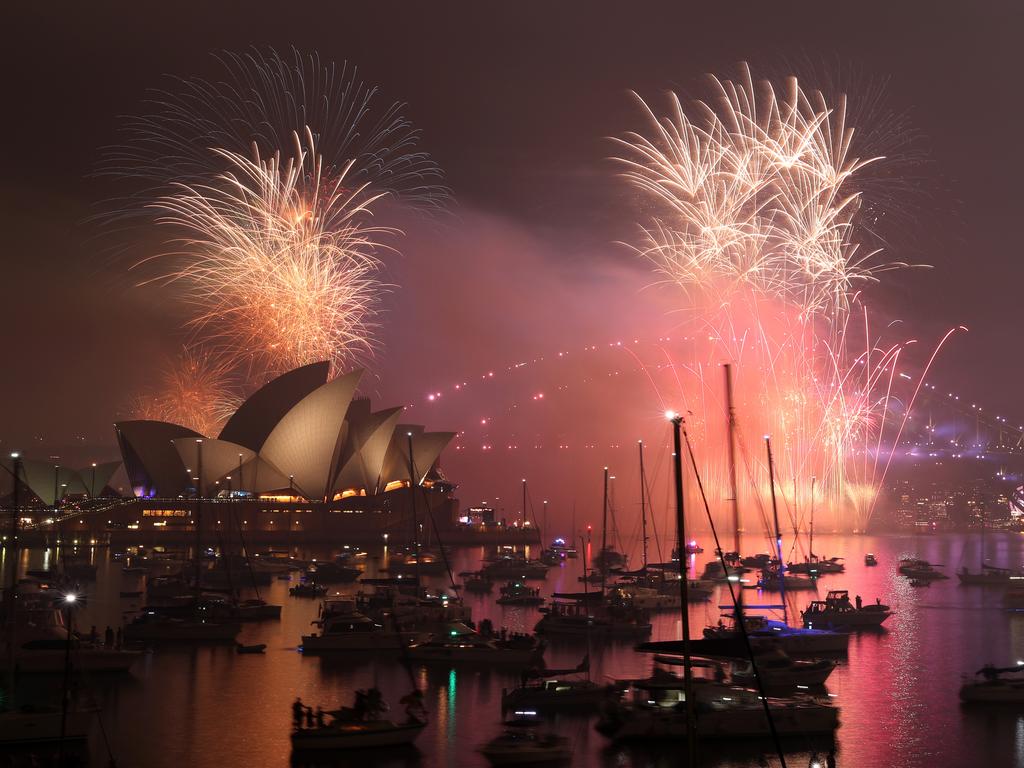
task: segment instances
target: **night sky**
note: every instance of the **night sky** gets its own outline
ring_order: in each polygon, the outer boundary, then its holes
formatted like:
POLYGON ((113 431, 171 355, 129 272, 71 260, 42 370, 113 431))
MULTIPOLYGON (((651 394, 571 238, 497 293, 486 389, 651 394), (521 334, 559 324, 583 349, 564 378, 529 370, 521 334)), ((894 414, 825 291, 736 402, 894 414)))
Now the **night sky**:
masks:
MULTIPOLYGON (((431 415, 423 393, 526 358, 673 327, 671 297, 646 289, 652 275, 619 242, 634 234, 629 195, 607 160, 613 149, 607 138, 639 126, 631 90, 656 101, 665 89, 699 94, 704 73, 735 74, 738 61, 749 61, 756 76, 799 74, 809 87, 823 71, 857 89, 885 84, 885 107, 907 114, 928 159, 914 169, 905 232, 896 233, 891 259, 934 265, 934 269, 889 274, 870 302, 883 317, 904 320, 912 333, 931 340, 958 323, 971 329, 945 351, 934 379, 1016 419, 1024 359, 1019 352, 1019 296, 1024 270, 1018 253, 1024 146, 1019 137, 1024 110, 1019 95, 1019 38, 1024 10, 1018 3, 927 3, 785 4, 785 9, 736 2, 715 12, 686 3, 419 4, 375 3, 23 4, 7 12, 3 213, 5 220, 3 327, 7 330, 0 445, 38 452, 113 454, 112 422, 124 416, 127 399, 151 380, 153 363, 180 345, 182 315, 173 298, 155 288, 142 289, 92 218, 113 194, 108 181, 94 175, 103 147, 118 141, 119 116, 139 113, 146 89, 160 86, 164 75, 215 77, 219 69, 210 52, 260 46, 319 52, 323 59, 348 60, 389 99, 408 101, 407 114, 423 131, 423 145, 441 165, 457 202, 454 218, 430 225, 409 222, 401 256, 388 266, 393 282, 372 393, 380 404, 414 403, 418 419, 437 429, 463 427, 445 422, 463 411, 475 420, 508 403, 479 398, 431 415)), ((503 483, 515 485, 525 464, 509 466, 503 483)), ((136 256, 145 254, 146 242, 118 243, 136 256)), ((559 373, 535 382, 538 388, 557 387, 559 373)), ((593 422, 602 421, 607 403, 595 407, 593 422)))

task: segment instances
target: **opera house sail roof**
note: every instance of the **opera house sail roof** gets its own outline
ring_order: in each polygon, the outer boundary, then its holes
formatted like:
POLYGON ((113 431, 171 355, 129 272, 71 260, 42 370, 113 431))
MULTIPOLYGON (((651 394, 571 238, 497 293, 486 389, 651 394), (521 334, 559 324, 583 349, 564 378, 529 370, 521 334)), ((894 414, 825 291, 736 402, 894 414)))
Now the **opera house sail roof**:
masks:
POLYGON ((235 412, 215 439, 178 425, 156 421, 124 421, 115 425, 124 463, 135 495, 171 498, 192 493, 198 480, 205 496, 226 488, 258 494, 287 491, 313 501, 329 501, 341 495, 374 495, 409 482, 409 435, 418 485, 432 472, 442 451, 456 433, 426 432, 424 426, 399 424, 402 406, 373 412, 369 400, 354 398, 363 371, 353 371, 328 381, 329 366, 326 362, 308 365, 283 374, 254 393, 235 412))

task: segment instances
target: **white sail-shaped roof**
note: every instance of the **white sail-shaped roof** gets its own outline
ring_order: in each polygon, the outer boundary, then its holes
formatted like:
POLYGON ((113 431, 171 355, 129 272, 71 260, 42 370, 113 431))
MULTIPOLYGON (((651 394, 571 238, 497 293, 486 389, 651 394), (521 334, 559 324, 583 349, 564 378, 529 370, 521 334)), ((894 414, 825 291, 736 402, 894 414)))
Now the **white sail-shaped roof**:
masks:
POLYGON ((249 396, 228 421, 219 435, 219 439, 239 444, 257 452, 261 450, 267 438, 283 417, 302 399, 327 382, 331 363, 324 361, 307 365, 280 375, 249 396))
POLYGON ((342 465, 334 485, 334 491, 349 489, 364 489, 369 493, 374 493, 395 428, 404 408, 396 407, 370 414, 368 402, 365 413, 354 414, 350 408, 349 427, 346 449, 343 453, 342 465))
POLYGON ((164 497, 174 497, 182 494, 192 485, 185 466, 171 441, 178 438, 199 438, 203 436, 188 428, 166 422, 145 420, 135 420, 117 423, 115 427, 129 479, 134 493, 138 496, 160 495, 164 497))
POLYGON ((22 482, 47 506, 52 506, 57 498, 62 498, 69 495, 81 495, 86 490, 75 470, 44 460, 22 459, 22 482))
MULTIPOLYGON (((178 438, 172 442, 185 466, 191 470, 194 477, 199 470, 200 444, 202 448, 202 478, 205 494, 212 495, 217 483, 230 475, 234 478, 238 473, 239 467, 256 456, 255 452, 241 445, 224 440, 207 439, 187 438, 178 438)), ((238 488, 242 487, 234 483, 232 487, 238 488)), ((220 484, 226 488, 224 482, 220 484)))
POLYGON ((457 433, 449 432, 425 432, 422 425, 399 425, 395 429, 378 483, 380 491, 390 482, 399 481, 408 481, 410 474, 408 445, 410 432, 412 435, 413 459, 416 476, 415 480, 416 484, 422 483, 445 447, 457 433))
POLYGON ((91 497, 97 497, 109 483, 114 474, 123 463, 119 461, 98 463, 78 470, 78 475, 85 488, 85 492, 91 497))
POLYGON ((339 454, 346 437, 347 424, 345 417, 363 371, 355 371, 324 384, 302 399, 281 419, 265 441, 260 455, 284 472, 294 475, 294 485, 307 499, 326 499, 336 474, 339 454))

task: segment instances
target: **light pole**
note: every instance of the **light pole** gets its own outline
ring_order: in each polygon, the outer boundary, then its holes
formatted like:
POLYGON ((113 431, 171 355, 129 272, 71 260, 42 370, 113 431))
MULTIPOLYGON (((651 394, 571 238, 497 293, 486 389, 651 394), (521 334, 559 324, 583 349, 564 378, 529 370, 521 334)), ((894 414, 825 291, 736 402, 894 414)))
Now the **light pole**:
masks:
POLYGON ((97 494, 96 493, 95 484, 97 463, 92 461, 91 466, 91 473, 90 496, 95 498, 97 494))
POLYGON ((66 736, 67 713, 70 694, 70 672, 72 641, 72 609, 77 601, 77 595, 72 592, 65 594, 63 599, 67 629, 67 637, 65 651, 62 701, 61 724, 57 766, 64 765, 64 744, 66 736))
POLYGON ((8 631, 7 645, 8 649, 8 679, 7 690, 12 698, 12 706, 15 681, 15 641, 17 601, 17 549, 19 505, 19 481, 21 466, 20 452, 12 452, 10 456, 12 460, 14 480, 12 502, 10 541, 6 554, 10 564, 11 575, 9 588, 5 590, 6 615, 8 631))

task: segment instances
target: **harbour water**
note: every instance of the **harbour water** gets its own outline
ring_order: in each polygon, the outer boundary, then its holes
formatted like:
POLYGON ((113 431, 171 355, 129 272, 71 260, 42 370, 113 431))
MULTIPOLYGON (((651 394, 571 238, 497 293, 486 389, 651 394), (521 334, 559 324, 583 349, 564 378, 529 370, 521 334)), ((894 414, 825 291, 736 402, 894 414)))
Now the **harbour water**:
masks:
MULTIPOLYGON (((838 766, 906 768, 1024 766, 1024 710, 961 707, 957 695, 962 676, 990 662, 1003 667, 1024 658, 1024 614, 1005 611, 1000 589, 960 586, 954 572, 960 567, 979 568, 979 535, 943 534, 914 536, 816 536, 815 548, 820 554, 846 556, 846 573, 821 577, 817 594, 838 587, 871 602, 878 598, 894 610, 883 631, 858 634, 826 686, 842 712, 836 739, 838 766), (899 558, 908 554, 941 564, 950 579, 915 588, 896 571, 899 558), (878 555, 878 567, 864 566, 866 551, 878 555)), ((158 768, 201 766, 260 768, 290 764, 290 705, 298 695, 307 704, 328 709, 351 704, 355 690, 377 685, 393 707, 410 688, 409 674, 396 658, 374 660, 356 656, 304 657, 296 647, 317 615, 319 601, 288 596, 288 581, 275 581, 261 596, 284 605, 281 620, 242 625, 241 643, 267 643, 265 655, 238 655, 232 646, 167 647, 145 655, 127 678, 81 678, 77 684, 82 699, 96 699, 110 748, 119 765, 158 768)), ((451 669, 443 666, 414 667, 415 682, 425 691, 430 723, 414 750, 362 759, 363 764, 448 768, 486 766, 476 748, 501 729, 501 689, 517 685, 518 673, 484 668, 451 669)), ((554 728, 573 742, 573 765, 633 768, 681 765, 678 747, 617 748, 593 729, 594 717, 559 717, 554 728)), ((96 549, 97 581, 88 585, 88 601, 75 615, 76 629, 115 627, 140 607, 144 599, 119 597, 138 577, 123 574, 106 549, 96 549)), ((651 657, 634 652, 630 642, 592 644, 591 675, 594 680, 646 676, 651 669, 651 657)), ((531 631, 540 616, 535 607, 498 607, 494 594, 465 596, 476 620, 487 618, 512 631, 531 631)), ((769 745, 715 745, 702 749, 702 765, 739 768, 756 767, 769 745)), ((1001 566, 1024 564, 1024 534, 990 533, 985 537, 989 563, 1001 566)), ((581 560, 569 560, 538 583, 543 593, 580 590, 581 560)), ((574 667, 586 653, 586 640, 549 643, 545 658, 550 667, 574 667)), ((722 586, 709 602, 690 605, 693 635, 717 621, 728 594, 722 586)), ((681 623, 677 610, 653 614, 653 640, 678 639, 681 623)), ((42 702, 59 689, 60 679, 23 677, 20 691, 42 702)), ((464 548, 453 553, 454 572, 477 568, 483 551, 464 548)), ((108 753, 101 734, 92 740, 93 765, 107 765, 108 753)), ((23 554, 22 567, 41 568, 47 553, 34 549, 23 554)), ((790 766, 807 766, 811 753, 799 746, 786 758, 790 766)), ((698 574, 714 548, 705 542, 706 552, 690 559, 698 574)), ((790 604, 801 610, 814 595, 806 592, 791 596, 790 604)), ((746 591, 747 602, 777 602, 777 597, 746 591)), ((381 563, 380 552, 371 552, 366 567, 372 575, 381 563)), ((332 764, 353 764, 342 757, 332 764)))

